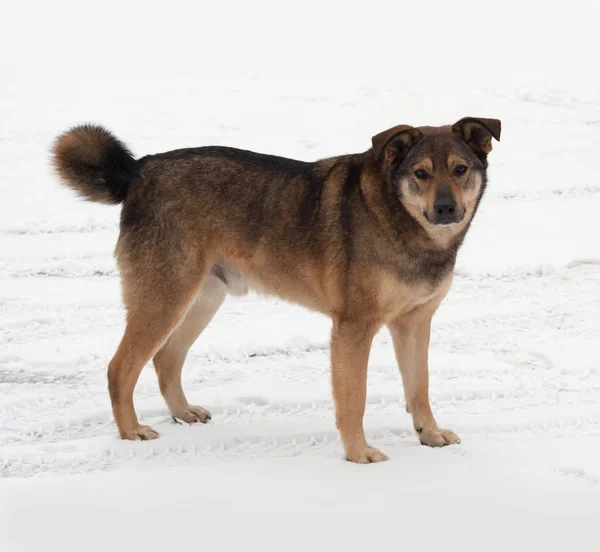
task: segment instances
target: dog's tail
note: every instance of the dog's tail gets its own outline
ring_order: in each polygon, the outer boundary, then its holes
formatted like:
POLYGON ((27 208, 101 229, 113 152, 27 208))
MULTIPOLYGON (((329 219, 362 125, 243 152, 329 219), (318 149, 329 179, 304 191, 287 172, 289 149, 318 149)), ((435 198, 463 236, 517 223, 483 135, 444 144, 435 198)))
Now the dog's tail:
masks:
POLYGON ((107 130, 99 126, 85 124, 73 128, 58 137, 52 148, 54 166, 62 182, 87 200, 107 204, 119 204, 125 200, 130 183, 139 173, 139 165, 126 146, 107 130))

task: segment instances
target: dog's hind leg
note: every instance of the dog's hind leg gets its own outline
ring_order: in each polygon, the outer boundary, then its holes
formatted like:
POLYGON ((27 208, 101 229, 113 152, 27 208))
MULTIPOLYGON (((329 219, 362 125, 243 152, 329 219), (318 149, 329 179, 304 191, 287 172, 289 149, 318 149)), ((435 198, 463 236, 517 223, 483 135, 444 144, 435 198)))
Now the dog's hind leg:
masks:
POLYGON ((161 392, 173 417, 189 423, 200 422, 205 422, 210 419, 210 413, 202 407, 190 405, 187 400, 182 387, 181 378, 182 368, 189 349, 206 327, 223 302, 227 292, 227 285, 215 275, 209 274, 204 282, 202 288, 193 305, 181 323, 154 357, 154 364, 158 376, 161 392))
POLYGON ((152 251, 135 259, 127 259, 126 263, 120 259, 120 263, 123 280, 123 295, 127 311, 127 321, 125 333, 108 369, 109 391, 116 423, 121 437, 129 440, 150 439, 158 438, 158 433, 151 428, 139 424, 133 404, 133 392, 141 371, 145 364, 155 355, 187 313, 201 287, 206 270, 202 261, 196 262, 191 266, 177 268, 166 263, 150 265, 152 251), (145 269, 149 265, 153 270, 145 269))

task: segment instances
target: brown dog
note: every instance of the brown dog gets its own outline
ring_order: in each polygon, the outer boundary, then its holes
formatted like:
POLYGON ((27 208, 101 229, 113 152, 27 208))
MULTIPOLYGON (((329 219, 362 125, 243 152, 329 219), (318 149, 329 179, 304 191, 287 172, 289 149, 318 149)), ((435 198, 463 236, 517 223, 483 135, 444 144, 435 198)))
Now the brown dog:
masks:
POLYGON ((116 256, 121 275, 127 322, 125 333, 108 370, 109 391, 119 434, 126 439, 152 439, 159 436, 152 428, 138 424, 132 394, 142 367, 153 357, 162 393, 173 416, 187 422, 207 421, 211 415, 203 408, 189 404, 181 387, 181 371, 187 352, 218 309, 227 293, 242 295, 250 288, 297 303, 332 317, 331 357, 336 419, 348 461, 364 463, 386 460, 385 454, 367 444, 363 430, 368 360, 372 339, 384 324, 390 329, 404 386, 407 406, 422 444, 439 447, 460 441, 452 431, 439 428, 432 413, 428 393, 428 349, 432 316, 451 286, 456 256, 484 191, 491 138, 500 139, 500 120, 464 118, 452 126, 416 128, 400 125, 375 136, 369 151, 309 163, 223 147, 183 149, 135 160, 123 144, 101 127, 81 125, 60 136, 53 147, 55 166, 63 182, 90 201, 123 204, 116 256))

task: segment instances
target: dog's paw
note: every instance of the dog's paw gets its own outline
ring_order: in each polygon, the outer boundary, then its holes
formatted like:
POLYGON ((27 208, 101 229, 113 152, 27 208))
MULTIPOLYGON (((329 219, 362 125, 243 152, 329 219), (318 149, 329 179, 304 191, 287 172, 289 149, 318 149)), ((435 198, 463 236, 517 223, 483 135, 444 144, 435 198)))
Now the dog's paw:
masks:
POLYGON ((131 430, 125 430, 120 433, 121 438, 128 440, 151 440, 155 439, 159 437, 159 433, 150 427, 143 425, 138 425, 137 427, 131 430))
POLYGON ((195 423, 199 422, 204 423, 208 422, 211 418, 211 415, 209 411, 201 407, 189 405, 186 407, 178 410, 172 413, 173 417, 176 419, 181 420, 187 423, 195 423))
POLYGON ((459 444, 461 441, 459 437, 451 430, 436 428, 424 429, 420 432, 418 431, 421 444, 432 447, 441 447, 452 444, 459 444))
POLYGON ((375 463, 389 460, 389 458, 379 450, 376 448, 368 446, 358 450, 351 453, 347 453, 346 458, 348 461, 361 464, 375 463))

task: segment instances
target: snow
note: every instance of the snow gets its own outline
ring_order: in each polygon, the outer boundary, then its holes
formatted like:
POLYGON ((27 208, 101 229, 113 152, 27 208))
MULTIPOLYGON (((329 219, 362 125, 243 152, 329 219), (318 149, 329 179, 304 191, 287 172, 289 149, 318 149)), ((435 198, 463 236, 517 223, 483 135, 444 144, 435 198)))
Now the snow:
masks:
POLYGON ((175 546, 222 549, 350 549, 415 545, 424 549, 479 550, 592 548, 600 510, 600 251, 598 247, 600 92, 595 59, 595 20, 574 2, 539 25, 534 8, 521 4, 518 18, 509 18, 500 8, 471 2, 408 7, 369 3, 370 14, 320 5, 317 18, 310 1, 287 12, 272 4, 269 18, 261 19, 266 3, 194 7, 177 5, 141 14, 141 3, 121 4, 116 18, 109 2, 79 26, 81 3, 52 2, 31 18, 27 6, 12 6, 14 23, 3 30, 0 70, 0 551, 167 550, 175 546), (145 368, 135 393, 139 417, 162 433, 159 441, 131 443, 118 440, 106 389, 105 370, 124 329, 119 283, 112 254, 117 235, 119 209, 81 202, 57 183, 48 165, 48 147, 56 134, 83 120, 105 124, 139 155, 187 146, 223 144, 308 160, 369 148, 371 135, 397 124, 447 124, 467 115, 501 118, 504 134, 490 155, 490 186, 459 258, 454 286, 434 319, 430 359, 432 404, 439 423, 459 433, 463 444, 436 450, 420 446, 404 408, 402 390, 388 333, 377 335, 370 360, 366 428, 369 441, 390 456, 391 462, 363 467, 344 463, 334 420, 329 382, 328 319, 292 305, 259 297, 230 298, 189 354, 183 382, 191 402, 207 407, 214 414, 211 423, 196 427, 170 421, 151 366, 145 368), (558 39, 553 30, 576 24, 570 40, 558 39), (441 15, 430 23, 428 13, 435 9, 441 15), (36 40, 23 41, 23 28, 36 40))

